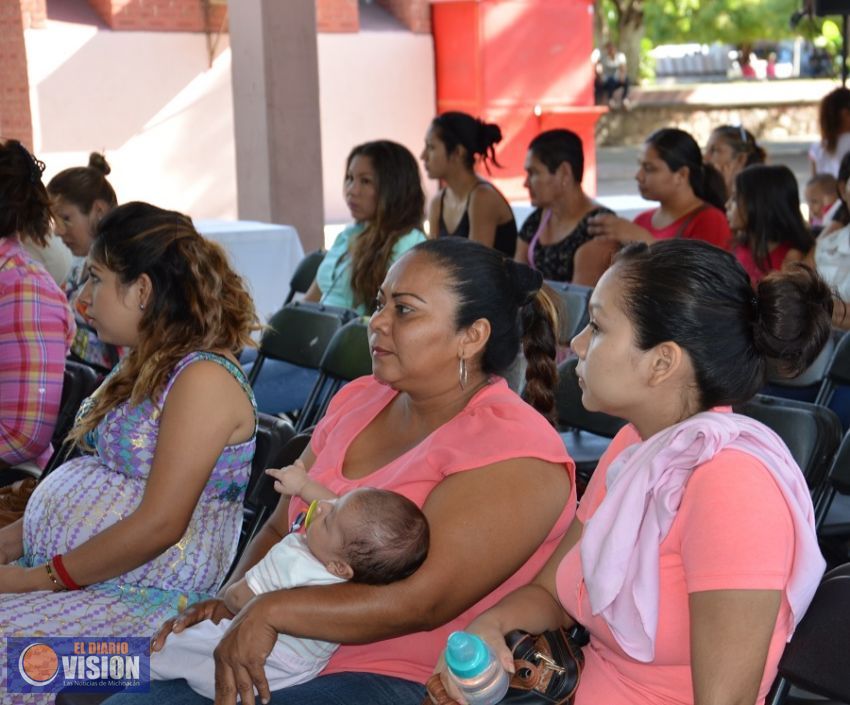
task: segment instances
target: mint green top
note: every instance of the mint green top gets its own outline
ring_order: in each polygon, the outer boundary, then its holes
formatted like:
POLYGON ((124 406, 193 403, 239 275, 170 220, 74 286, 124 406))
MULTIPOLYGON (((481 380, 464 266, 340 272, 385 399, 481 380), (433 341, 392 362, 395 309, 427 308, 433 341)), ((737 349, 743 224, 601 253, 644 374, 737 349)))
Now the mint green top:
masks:
MULTIPOLYGON (((365 230, 365 224, 356 223, 347 227, 339 234, 323 260, 317 272, 316 281, 322 293, 321 302, 328 305, 353 309, 362 315, 371 313, 371 304, 355 306, 350 282, 351 268, 351 249, 355 240, 365 230)), ((408 233, 400 237, 393 248, 390 258, 390 265, 396 261, 408 250, 427 239, 423 232, 415 228, 408 233)))

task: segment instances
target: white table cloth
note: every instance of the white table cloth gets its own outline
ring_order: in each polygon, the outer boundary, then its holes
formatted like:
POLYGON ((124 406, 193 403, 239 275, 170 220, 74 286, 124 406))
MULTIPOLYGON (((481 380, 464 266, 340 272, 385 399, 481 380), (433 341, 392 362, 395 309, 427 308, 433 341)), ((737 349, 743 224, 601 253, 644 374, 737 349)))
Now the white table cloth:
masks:
POLYGON ((243 277, 249 288, 258 313, 262 320, 266 320, 281 307, 289 291, 289 282, 296 267, 305 254, 295 227, 287 225, 269 224, 251 221, 197 220, 193 223, 203 236, 222 245, 228 255, 235 270, 243 277))

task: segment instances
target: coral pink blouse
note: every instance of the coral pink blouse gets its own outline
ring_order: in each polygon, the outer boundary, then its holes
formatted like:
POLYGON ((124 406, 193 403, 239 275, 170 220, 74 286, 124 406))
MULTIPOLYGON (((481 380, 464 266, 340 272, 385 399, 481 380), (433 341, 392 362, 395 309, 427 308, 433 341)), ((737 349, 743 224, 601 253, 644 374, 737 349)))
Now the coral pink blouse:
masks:
MULTIPOLYGON (((580 559, 580 540, 563 559, 556 574, 557 593, 564 609, 591 632, 591 641, 584 649, 586 663, 574 705, 691 705, 694 701, 691 668, 688 594, 711 590, 754 589, 784 591, 790 575, 794 553, 794 532, 790 512, 782 493, 768 470, 755 458, 739 450, 724 450, 695 470, 688 483, 676 518, 660 546, 659 612, 654 661, 646 664, 629 657, 619 646, 602 616, 592 616, 580 559)), ((641 440, 633 426, 626 426, 619 432, 603 456, 583 496, 576 517, 585 524, 605 498, 607 468, 623 449, 641 440)), ((757 699, 762 703, 777 672, 777 664, 794 625, 789 605, 783 595, 757 699)))
MULTIPOLYGON (((362 486, 389 489, 407 497, 421 507, 434 487, 448 476, 514 458, 529 457, 563 465, 571 480, 570 496, 558 520, 543 543, 522 567, 488 595, 450 622, 432 631, 415 633, 370 644, 341 646, 323 673, 350 671, 377 673, 425 683, 430 676, 450 632, 463 628, 479 614, 510 592, 530 582, 557 546, 575 514, 576 500, 573 463, 557 433, 545 419, 511 390, 502 378, 496 377, 473 397, 462 411, 416 446, 385 466, 363 478, 351 481, 342 475, 341 469, 348 446, 396 395, 396 391, 368 376, 351 382, 338 393, 312 436, 311 447, 316 457, 309 476, 340 495, 362 486)), ((293 498, 289 508, 291 522, 306 507, 302 500, 293 498)))

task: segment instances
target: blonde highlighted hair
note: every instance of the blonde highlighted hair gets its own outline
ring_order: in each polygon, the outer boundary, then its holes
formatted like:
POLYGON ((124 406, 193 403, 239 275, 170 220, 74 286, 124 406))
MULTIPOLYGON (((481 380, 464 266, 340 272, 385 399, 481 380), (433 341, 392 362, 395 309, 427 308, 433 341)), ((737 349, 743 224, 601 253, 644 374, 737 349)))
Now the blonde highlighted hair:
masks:
POLYGON ((122 287, 130 285, 145 274, 152 282, 152 293, 139 325, 138 345, 123 359, 118 369, 97 392, 90 410, 77 423, 68 437, 85 446, 85 436, 95 428, 109 411, 125 401, 138 404, 148 398, 157 400, 177 362, 191 352, 202 350, 223 350, 235 352, 252 344, 251 333, 260 329, 254 306, 241 278, 233 271, 221 247, 203 238, 195 229, 189 217, 140 202, 131 202, 115 209, 101 221, 89 257, 116 274, 122 287))

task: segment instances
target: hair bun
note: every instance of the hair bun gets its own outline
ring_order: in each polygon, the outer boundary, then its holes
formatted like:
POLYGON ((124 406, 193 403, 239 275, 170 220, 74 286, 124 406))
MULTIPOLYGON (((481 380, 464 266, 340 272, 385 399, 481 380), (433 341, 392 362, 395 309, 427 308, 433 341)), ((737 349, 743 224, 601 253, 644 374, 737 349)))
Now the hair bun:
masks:
POLYGON ((102 153, 91 152, 89 158, 88 166, 106 176, 111 172, 111 168, 102 153))
POLYGON ((519 307, 524 307, 533 301, 537 293, 541 288, 543 284, 543 277, 542 273, 528 266, 516 262, 510 259, 505 259, 508 276, 514 290, 515 301, 519 307))
POLYGON ((502 140, 502 135, 500 127, 496 124, 492 123, 487 123, 478 119, 478 133, 479 153, 484 153, 502 140))

